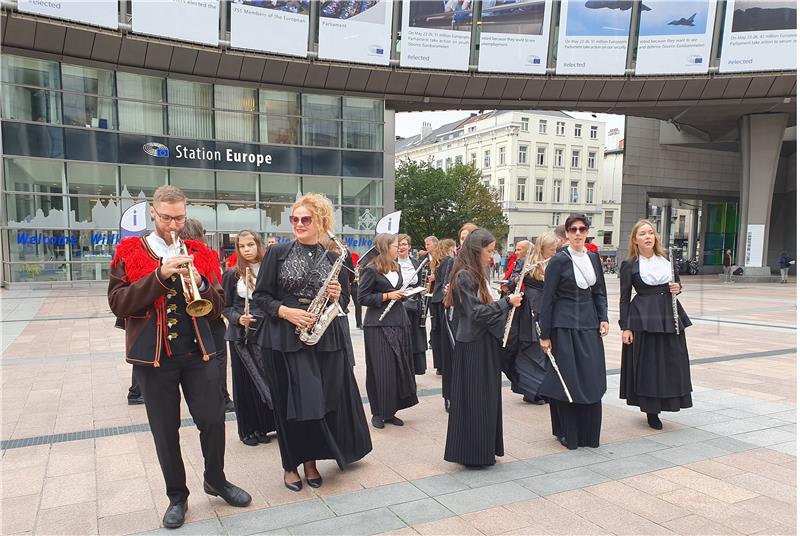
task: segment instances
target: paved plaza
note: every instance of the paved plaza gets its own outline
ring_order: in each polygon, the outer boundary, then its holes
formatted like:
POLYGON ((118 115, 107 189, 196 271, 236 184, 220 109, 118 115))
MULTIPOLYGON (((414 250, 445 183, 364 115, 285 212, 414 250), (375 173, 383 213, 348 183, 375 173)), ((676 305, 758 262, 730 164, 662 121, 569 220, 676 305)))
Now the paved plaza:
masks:
MULTIPOLYGON (((201 445, 184 404, 182 438, 190 496, 186 524, 174 534, 732 534, 796 534, 796 285, 721 284, 714 276, 686 278, 681 301, 695 324, 686 332, 693 365, 694 408, 662 416, 664 430, 651 430, 640 412, 618 400, 621 337, 617 324, 618 281, 607 275, 612 332, 605 340, 609 389, 604 401, 601 448, 566 451, 550 434, 549 408, 526 404, 506 386, 502 392, 506 455, 492 468, 471 470, 443 461, 447 419, 440 394, 440 378, 431 371, 417 380, 421 404, 398 414, 407 424, 371 430, 374 451, 343 473, 330 460, 319 464, 324 486, 295 493, 284 488, 277 442, 250 448, 239 441, 231 414, 227 426, 227 478, 253 494, 253 505, 239 510, 203 493, 201 445)), ((2 291, 2 333, 2 523, 1 534, 122 534, 157 531, 168 502, 143 406, 127 406, 126 397, 132 369, 123 360, 123 333, 114 327, 103 287, 2 291)), ((357 378, 366 405, 362 331, 353 329, 357 378)))

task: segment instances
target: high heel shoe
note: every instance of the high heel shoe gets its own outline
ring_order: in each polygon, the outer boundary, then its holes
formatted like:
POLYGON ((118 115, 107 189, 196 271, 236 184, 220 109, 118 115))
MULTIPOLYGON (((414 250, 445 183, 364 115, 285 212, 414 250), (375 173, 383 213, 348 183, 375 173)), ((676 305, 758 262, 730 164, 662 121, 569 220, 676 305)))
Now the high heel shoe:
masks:
POLYGON ((317 488, 321 487, 323 480, 321 476, 321 474, 319 477, 315 478, 310 478, 306 477, 306 481, 309 486, 313 488, 317 488))
POLYGON ((663 429, 663 424, 659 417, 657 413, 647 413, 647 421, 649 426, 654 429, 659 430, 663 429))
POLYGON ((300 480, 293 482, 287 482, 284 477, 284 484, 286 488, 292 491, 297 492, 301 491, 302 489, 302 480, 300 480))

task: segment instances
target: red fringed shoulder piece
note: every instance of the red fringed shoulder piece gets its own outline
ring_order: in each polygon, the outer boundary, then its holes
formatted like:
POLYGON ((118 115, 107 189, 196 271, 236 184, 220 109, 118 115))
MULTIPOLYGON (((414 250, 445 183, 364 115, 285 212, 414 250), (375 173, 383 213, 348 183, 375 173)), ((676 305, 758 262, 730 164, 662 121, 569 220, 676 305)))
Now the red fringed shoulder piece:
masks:
POLYGON ((194 260, 194 264, 199 273, 213 283, 215 281, 221 283, 222 277, 218 254, 214 251, 205 246, 202 242, 195 240, 184 240, 189 254, 193 256, 194 260))
POLYGON ((115 266, 120 262, 124 262, 125 275, 129 282, 134 282, 155 271, 159 265, 158 259, 154 259, 149 253, 142 243, 143 238, 137 237, 130 237, 122 240, 116 249, 115 255, 111 265, 115 266))
POLYGON ((226 262, 226 269, 230 269, 234 268, 237 264, 238 262, 237 252, 235 250, 231 255, 227 257, 226 262))

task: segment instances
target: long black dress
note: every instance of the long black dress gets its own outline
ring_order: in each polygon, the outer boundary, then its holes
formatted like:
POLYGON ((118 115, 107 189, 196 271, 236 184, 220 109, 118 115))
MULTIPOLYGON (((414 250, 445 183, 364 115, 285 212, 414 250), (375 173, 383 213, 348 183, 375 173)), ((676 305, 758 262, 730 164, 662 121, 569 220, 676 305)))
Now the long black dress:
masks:
MULTIPOLYGON (((623 345, 620 382, 620 398, 626 399, 628 405, 639 407, 642 412, 655 414, 661 411, 678 411, 692 406, 692 390, 685 330, 691 323, 681 304, 677 305, 679 318, 680 334, 676 335, 669 284, 648 285, 641 279, 639 258, 624 260, 620 268, 620 329, 634 331, 633 344, 623 345), (636 290, 636 294, 631 301, 632 288, 636 290)), ((677 272, 674 280, 680 282, 677 272)))
POLYGON ((570 250, 563 250, 550 259, 546 275, 540 315, 541 338, 551 340, 553 353, 574 402, 569 403, 558 377, 548 359, 546 375, 538 393, 549 399, 553 436, 564 438, 569 450, 581 446, 598 447, 602 416, 601 400, 607 388, 604 348, 599 330, 599 323, 607 320, 607 295, 599 255, 587 252, 595 273, 596 283, 585 290, 580 288, 576 281, 570 250))
POLYGON ((449 378, 449 371, 451 366, 454 340, 454 335, 448 316, 449 312, 443 303, 444 297, 444 286, 448 284, 450 274, 454 261, 453 257, 448 256, 443 258, 435 271, 435 280, 430 305, 432 321, 430 334, 435 368, 442 374, 442 396, 445 400, 449 400, 450 389, 449 378))
POLYGON ((397 290, 402 286, 402 276, 397 272, 397 283, 393 286, 384 274, 380 274, 373 266, 367 266, 360 272, 359 293, 360 303, 366 307, 363 323, 366 365, 366 387, 372 415, 385 421, 394 417, 396 412, 418 404, 412 358, 412 346, 408 320, 402 303, 396 303, 382 320, 378 319, 390 302, 383 300, 383 294, 397 290))
POLYGON ((517 310, 511 335, 517 335, 514 339, 514 360, 512 384, 512 391, 521 394, 530 400, 539 395, 539 390, 547 372, 546 365, 548 359, 539 345, 539 337, 535 328, 541 306, 544 288, 544 282, 536 279, 531 275, 526 275, 523 281, 524 286, 523 293, 525 298, 522 304, 517 310))
MULTIPOLYGON (((270 247, 262 264, 253 298, 256 304, 267 316, 259 332, 265 374, 272 396, 283 469, 293 471, 304 461, 334 459, 341 469, 365 456, 372 448, 361 398, 347 353, 344 331, 333 321, 316 345, 308 346, 300 341, 293 324, 277 317, 280 305, 295 308, 306 309, 329 273, 337 255, 328 252, 319 244, 310 246, 294 241, 270 247)), ((347 287, 345 270, 340 270, 338 279, 343 289, 347 287)), ((341 306, 347 297, 343 291, 339 301, 341 306)))
MULTIPOLYGON (((235 342, 243 338, 245 328, 239 324, 239 319, 244 313, 244 298, 239 295, 238 290, 240 275, 235 269, 229 269, 223 276, 223 286, 225 301, 223 314, 228 321, 228 325, 225 335, 231 357, 233 396, 236 412, 238 431, 240 440, 260 434, 264 435, 276 430, 274 415, 272 410, 259 394, 250 371, 245 367, 235 342)), ((251 306, 250 310, 251 314, 258 319, 263 317, 263 313, 255 306, 251 306)))
POLYGON ((478 296, 478 284, 468 272, 459 272, 458 277, 460 303, 453 308, 456 321, 455 348, 452 359, 450 394, 450 407, 444 460, 471 466, 494 465, 496 456, 504 456, 502 417, 500 345, 508 312, 511 307, 507 297, 489 304, 480 303, 478 296))
MULTIPOLYGON (((420 319, 422 312, 422 306, 419 293, 403 300, 403 305, 406 311, 408 317, 412 348, 412 359, 415 375, 424 375, 426 370, 427 339, 427 335, 425 326, 420 326, 420 319)), ((408 288, 413 288, 421 285, 419 273, 411 279, 408 288)), ((420 261, 412 257, 408 257, 415 271, 419 268, 420 261)), ((403 283, 407 282, 404 276, 403 283)))

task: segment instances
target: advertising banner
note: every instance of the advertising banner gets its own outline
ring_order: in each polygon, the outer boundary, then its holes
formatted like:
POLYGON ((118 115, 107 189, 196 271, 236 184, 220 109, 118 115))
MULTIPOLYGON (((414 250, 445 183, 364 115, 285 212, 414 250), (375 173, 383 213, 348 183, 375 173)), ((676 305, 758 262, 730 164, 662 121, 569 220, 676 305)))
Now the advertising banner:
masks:
POLYGON ((795 0, 727 0, 726 11, 719 72, 742 72, 788 70, 796 70, 797 62, 797 4, 795 0))
POLYGON ((561 4, 558 51, 556 69, 557 74, 597 75, 623 75, 625 70, 631 14, 633 2, 629 0, 563 0, 561 4))
POLYGON ((472 2, 468 0, 431 1, 427 0, 403 0, 403 12, 400 66, 461 71, 467 71, 469 63, 472 14, 472 2))
POLYGON ((636 75, 680 74, 702 74, 708 71, 716 4, 715 0, 648 0, 642 7, 636 65, 636 75))
POLYGON ((190 2, 183 0, 131 0, 132 16, 132 32, 184 41, 217 46, 219 42, 219 0, 194 0, 190 2))
POLYGON ((20 12, 39 15, 88 24, 118 30, 118 0, 110 0, 79 1, 65 0, 53 1, 41 0, 17 0, 17 7, 20 12))
POLYGON ((350 1, 326 0, 321 3, 319 25, 319 58, 380 65, 388 65, 390 56, 392 12, 392 2, 383 0, 350 1))
POLYGON ((544 74, 546 69, 552 0, 483 0, 481 16, 480 50, 478 68, 481 72, 498 72, 544 74))
POLYGON ((234 0, 231 4, 231 47, 236 48, 261 51, 302 57, 306 57, 308 48, 309 20, 309 0, 234 0))

